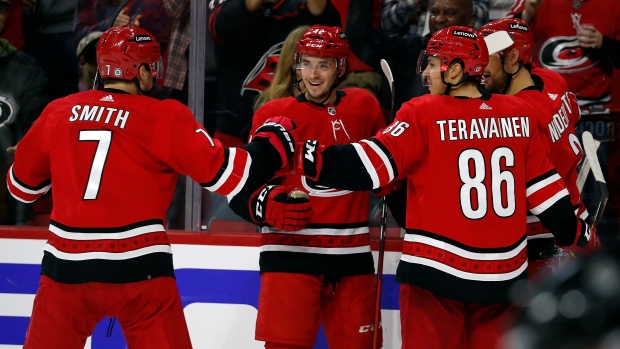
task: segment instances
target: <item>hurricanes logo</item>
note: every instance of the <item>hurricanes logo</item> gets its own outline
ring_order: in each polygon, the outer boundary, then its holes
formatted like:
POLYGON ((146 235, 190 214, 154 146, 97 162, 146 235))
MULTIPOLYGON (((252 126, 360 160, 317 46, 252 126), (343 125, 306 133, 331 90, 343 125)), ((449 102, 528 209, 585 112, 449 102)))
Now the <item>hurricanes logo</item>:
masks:
POLYGON ((586 54, 585 50, 580 47, 576 36, 559 36, 548 39, 541 46, 539 56, 539 60, 544 68, 553 70, 561 74, 568 73, 573 73, 583 71, 590 68, 598 63, 598 60, 594 60, 586 54))
POLYGON ((283 41, 273 46, 262 56, 253 69, 246 78, 241 88, 240 95, 243 95, 247 90, 259 92, 263 91, 270 86, 273 81, 277 64, 279 59, 283 44, 283 41))
POLYGON ((4 96, 0 96, 0 127, 4 127, 4 126, 12 123, 16 113, 13 105, 8 98, 4 96))

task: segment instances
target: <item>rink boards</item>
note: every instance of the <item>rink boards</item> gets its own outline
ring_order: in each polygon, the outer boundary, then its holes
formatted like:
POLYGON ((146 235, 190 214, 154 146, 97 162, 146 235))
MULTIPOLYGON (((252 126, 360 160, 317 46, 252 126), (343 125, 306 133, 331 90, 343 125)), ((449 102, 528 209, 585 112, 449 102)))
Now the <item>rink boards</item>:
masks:
MULTIPOLYGON (((179 232, 170 234, 174 259, 175 272, 193 345, 197 349, 229 349, 233 348, 256 349, 263 348, 263 343, 254 340, 254 331, 260 282, 258 267, 260 238, 258 234, 191 233, 179 232)), ((0 349, 15 349, 22 348, 38 284, 40 267, 47 231, 43 229, 0 228, 0 349)), ((398 309, 398 286, 393 279, 400 254, 400 241, 388 241, 386 245, 382 299, 382 311, 384 338, 384 348, 400 348, 400 329, 398 309)), ((86 345, 86 349, 125 349, 125 344, 120 327, 117 322, 109 331, 110 319, 103 319, 86 345)), ((314 348, 327 349, 325 338, 321 330, 314 348)), ((373 241, 373 247, 376 251, 377 241, 373 241)))

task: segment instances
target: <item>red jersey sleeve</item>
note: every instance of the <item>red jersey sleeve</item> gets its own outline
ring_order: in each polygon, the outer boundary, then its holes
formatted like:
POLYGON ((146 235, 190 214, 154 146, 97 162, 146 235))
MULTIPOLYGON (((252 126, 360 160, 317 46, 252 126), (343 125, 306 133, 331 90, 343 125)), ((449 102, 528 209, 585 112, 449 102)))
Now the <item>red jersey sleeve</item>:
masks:
POLYGON ((50 141, 50 125, 48 125, 49 115, 52 108, 50 104, 43 112, 41 116, 35 122, 30 130, 18 144, 14 163, 9 170, 7 177, 7 185, 10 193, 18 200, 27 203, 31 203, 49 191, 51 187, 50 141))
POLYGON ((178 172, 187 175, 207 189, 225 196, 237 194, 245 184, 247 180, 251 162, 248 152, 240 148, 224 148, 219 141, 211 138, 203 127, 196 122, 190 110, 178 104, 167 103, 164 101, 158 108, 165 110, 170 110, 169 115, 165 122, 161 123, 160 128, 157 132, 165 136, 160 138, 160 142, 155 142, 156 152, 160 157, 162 161, 168 164, 178 172))

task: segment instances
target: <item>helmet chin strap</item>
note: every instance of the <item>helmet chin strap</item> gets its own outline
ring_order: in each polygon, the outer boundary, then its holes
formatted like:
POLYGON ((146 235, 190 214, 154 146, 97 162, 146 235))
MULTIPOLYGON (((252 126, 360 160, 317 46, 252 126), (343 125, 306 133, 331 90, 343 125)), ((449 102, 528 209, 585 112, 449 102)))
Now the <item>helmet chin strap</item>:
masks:
POLYGON ((444 92, 445 95, 449 95, 449 91, 450 92, 452 87, 454 86, 458 86, 463 83, 463 82, 469 75, 468 73, 464 73, 460 79, 456 84, 449 83, 445 81, 444 74, 444 72, 441 72, 441 78, 442 82, 446 85, 446 88, 444 92))
POLYGON ((301 83, 303 80, 302 78, 296 79, 296 69, 293 69, 293 74, 292 76, 293 84, 296 90, 298 90, 301 94, 302 92, 300 85, 300 81, 301 83))
POLYGON ((517 74, 521 69, 523 67, 523 63, 519 60, 519 66, 516 72, 512 73, 507 72, 505 69, 505 64, 504 66, 505 61, 505 57, 500 57, 500 61, 502 66, 503 71, 506 76, 506 82, 501 94, 506 94, 510 86, 513 76, 517 74))

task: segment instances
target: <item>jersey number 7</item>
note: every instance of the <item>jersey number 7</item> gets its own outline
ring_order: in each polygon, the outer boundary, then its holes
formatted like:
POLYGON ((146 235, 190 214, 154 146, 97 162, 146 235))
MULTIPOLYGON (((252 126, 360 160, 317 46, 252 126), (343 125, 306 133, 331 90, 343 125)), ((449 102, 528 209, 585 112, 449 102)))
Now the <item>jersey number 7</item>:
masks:
POLYGON ((112 131, 108 130, 81 130, 79 133, 79 141, 97 141, 98 143, 91 166, 88 180, 83 197, 84 200, 93 200, 97 199, 98 192, 101 182, 102 175, 109 150, 112 136, 112 131))

